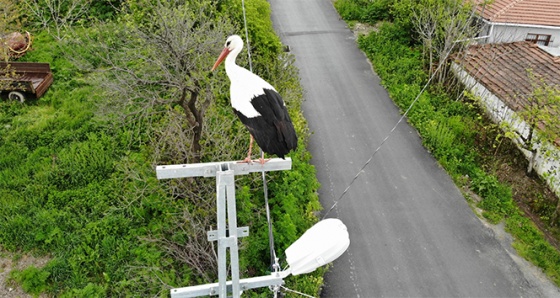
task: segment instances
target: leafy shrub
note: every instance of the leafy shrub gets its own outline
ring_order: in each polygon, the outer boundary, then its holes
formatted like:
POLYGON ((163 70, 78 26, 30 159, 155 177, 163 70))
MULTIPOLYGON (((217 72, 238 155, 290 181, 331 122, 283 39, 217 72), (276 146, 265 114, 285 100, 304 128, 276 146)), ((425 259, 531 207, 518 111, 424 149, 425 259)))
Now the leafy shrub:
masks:
POLYGON ((384 20, 388 21, 392 20, 393 16, 392 11, 392 5, 395 0, 376 0, 374 1, 368 1, 368 5, 365 9, 365 15, 363 21, 374 24, 373 23, 384 20))
POLYGON ((90 7, 89 12, 89 17, 94 18, 101 20, 109 20, 115 17, 118 10, 122 4, 123 0, 105 0, 99 1, 93 1, 90 7))
MULTIPOLYGON (((270 4, 265 0, 245 1, 245 6, 247 22, 247 28, 253 61, 253 72, 267 78, 265 74, 268 70, 267 65, 277 59, 282 51, 282 45, 279 38, 275 33, 270 16, 270 4)), ((240 28, 244 28, 244 22, 241 1, 228 0, 223 3, 222 8, 225 14, 232 18, 239 32, 232 32, 232 34, 237 34, 243 37, 245 42, 245 36, 244 31, 240 28)), ((240 61, 245 58, 240 55, 240 61)))
POLYGON ((47 280, 49 277, 50 273, 37 268, 33 266, 31 266, 21 271, 14 270, 10 272, 10 277, 20 283, 25 291, 32 294, 38 294, 44 291, 47 287, 47 280))
POLYGON ((61 298, 65 298, 80 297, 88 298, 105 297, 106 295, 106 290, 102 286, 90 283, 88 283, 84 288, 80 289, 72 289, 71 291, 67 292, 61 296, 61 298))
POLYGON ((391 8, 394 0, 377 0, 373 1, 361 0, 338 0, 333 4, 343 19, 348 20, 364 22, 374 24, 378 21, 385 20, 391 20, 392 18, 391 8))
POLYGON ((355 20, 360 21, 364 19, 365 13, 363 7, 363 3, 359 3, 362 1, 350 0, 338 0, 333 3, 335 7, 342 18, 348 20, 355 20))
POLYGON ((451 148, 455 141, 455 136, 448 126, 443 122, 437 122, 433 120, 428 121, 425 127, 426 134, 425 139, 426 139, 425 143, 426 147, 432 151, 436 156, 441 156, 445 154, 444 150, 451 148))
POLYGON ((485 211, 484 215, 494 223, 498 222, 506 216, 512 213, 514 209, 513 205, 511 187, 510 187, 499 182, 495 176, 486 174, 481 170, 475 170, 471 177, 471 189, 484 198, 478 206, 482 207, 485 211))

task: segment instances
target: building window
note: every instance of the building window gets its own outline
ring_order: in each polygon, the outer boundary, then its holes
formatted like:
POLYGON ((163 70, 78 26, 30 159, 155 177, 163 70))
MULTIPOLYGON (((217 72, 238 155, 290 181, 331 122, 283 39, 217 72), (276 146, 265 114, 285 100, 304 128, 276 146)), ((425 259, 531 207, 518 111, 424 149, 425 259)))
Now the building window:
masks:
POLYGON ((535 43, 539 45, 548 46, 550 42, 551 36, 552 35, 541 34, 537 34, 529 33, 526 38, 525 40, 528 41, 535 43))

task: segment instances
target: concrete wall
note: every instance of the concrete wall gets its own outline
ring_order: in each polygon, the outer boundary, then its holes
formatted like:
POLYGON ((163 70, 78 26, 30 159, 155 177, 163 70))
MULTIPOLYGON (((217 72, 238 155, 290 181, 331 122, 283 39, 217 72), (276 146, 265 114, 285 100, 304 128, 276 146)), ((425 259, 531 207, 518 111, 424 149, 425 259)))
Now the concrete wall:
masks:
MULTIPOLYGON (((529 131, 529 126, 512 110, 500 99, 479 83, 457 64, 453 63, 451 67, 456 76, 466 87, 470 91, 481 101, 486 112, 493 121, 500 124, 506 123, 520 134, 527 138, 529 131)), ((541 144, 537 145, 538 151, 534 168, 537 173, 546 180, 550 187, 556 194, 560 196, 560 148, 552 144, 541 144)), ((522 149, 523 140, 520 138, 514 140, 528 160, 531 156, 531 152, 522 149)))

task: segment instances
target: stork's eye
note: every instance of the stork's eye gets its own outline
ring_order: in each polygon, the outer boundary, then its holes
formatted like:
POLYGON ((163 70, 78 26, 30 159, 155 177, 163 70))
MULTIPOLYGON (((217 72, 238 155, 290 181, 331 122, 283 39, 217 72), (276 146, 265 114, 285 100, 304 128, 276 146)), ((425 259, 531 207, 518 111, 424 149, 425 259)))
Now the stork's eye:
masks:
POLYGON ((227 41, 226 44, 226 46, 229 46, 231 42, 232 41, 227 41))

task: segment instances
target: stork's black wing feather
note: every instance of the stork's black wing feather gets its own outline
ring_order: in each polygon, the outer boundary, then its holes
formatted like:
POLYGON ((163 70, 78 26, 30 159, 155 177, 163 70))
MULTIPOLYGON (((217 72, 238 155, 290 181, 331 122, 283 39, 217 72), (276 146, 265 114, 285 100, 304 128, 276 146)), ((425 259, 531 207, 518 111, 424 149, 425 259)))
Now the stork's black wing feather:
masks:
POLYGON ((255 110, 259 112, 261 116, 250 118, 246 117, 236 110, 236 113, 249 130, 257 143, 266 153, 273 154, 283 158, 289 152, 297 147, 297 136, 286 107, 282 99, 278 93, 271 89, 264 89, 264 94, 259 95, 254 97, 251 102, 255 110))

